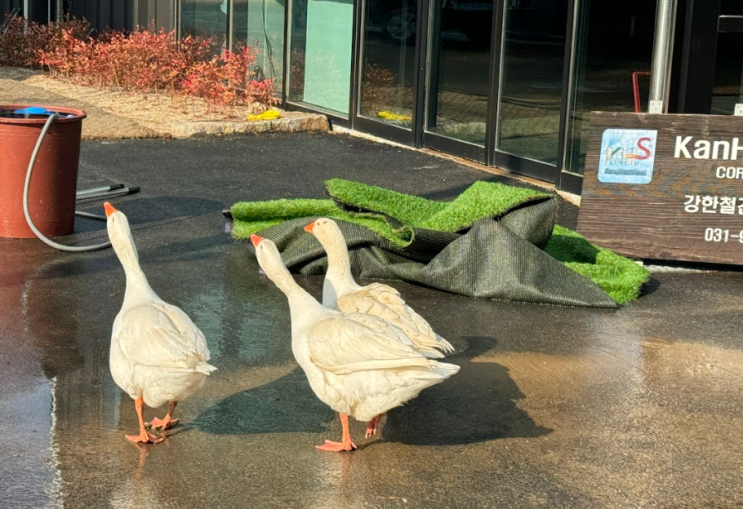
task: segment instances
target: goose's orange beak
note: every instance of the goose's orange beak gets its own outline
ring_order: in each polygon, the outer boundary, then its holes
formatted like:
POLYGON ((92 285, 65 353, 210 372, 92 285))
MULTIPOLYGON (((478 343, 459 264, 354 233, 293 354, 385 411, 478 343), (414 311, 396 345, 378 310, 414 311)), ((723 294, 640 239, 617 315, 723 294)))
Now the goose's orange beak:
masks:
POLYGON ((105 210, 106 214, 106 217, 110 217, 113 213, 118 212, 118 209, 114 208, 109 202, 105 202, 104 205, 105 210))
POLYGON ((315 222, 312 222, 305 227, 304 230, 309 233, 313 233, 313 229, 315 225, 315 222))
POLYGON ((258 245, 261 241, 265 240, 264 238, 254 234, 250 236, 250 239, 253 245, 253 246, 257 247, 258 245))

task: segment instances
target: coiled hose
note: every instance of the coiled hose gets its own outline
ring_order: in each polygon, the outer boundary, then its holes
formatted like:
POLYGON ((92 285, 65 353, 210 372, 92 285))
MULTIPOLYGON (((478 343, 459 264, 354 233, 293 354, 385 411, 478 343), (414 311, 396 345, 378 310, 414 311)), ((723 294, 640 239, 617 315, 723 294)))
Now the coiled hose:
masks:
MULTIPOLYGON (((112 243, 108 242, 100 244, 85 246, 69 246, 57 243, 48 238, 40 232, 33 222, 29 211, 28 198, 32 173, 36 159, 44 138, 53 121, 60 117, 57 113, 52 113, 48 118, 42 129, 35 147, 32 153, 25 180, 23 196, 23 204, 24 214, 29 227, 37 237, 46 244, 56 249, 67 252, 86 252, 104 249, 110 247, 112 243)), ((75 215, 83 217, 98 219, 104 219, 106 217, 88 213, 75 211, 75 215)))

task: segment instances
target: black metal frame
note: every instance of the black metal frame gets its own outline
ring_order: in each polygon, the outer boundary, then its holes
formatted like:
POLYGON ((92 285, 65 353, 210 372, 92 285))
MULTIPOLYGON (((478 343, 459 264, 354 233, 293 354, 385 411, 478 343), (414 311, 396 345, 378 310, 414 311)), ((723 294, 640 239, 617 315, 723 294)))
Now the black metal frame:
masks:
POLYGON ((581 195, 584 179, 583 175, 563 170, 560 173, 558 182, 556 184, 556 189, 568 192, 574 194, 581 195))
POLYGON ((423 146, 435 150, 480 163, 486 164, 486 150, 484 146, 476 144, 434 133, 423 131, 423 146))
POLYGON ((486 123, 486 140, 485 151, 486 165, 495 166, 496 137, 498 114, 498 108, 502 58, 503 21, 504 21, 505 0, 494 0, 493 5, 493 10, 491 42, 490 48, 491 62, 489 74, 487 112, 486 123))
POLYGON ((426 84, 429 76, 433 76, 433 70, 429 69, 427 74, 426 57, 431 36, 430 27, 432 0, 422 0, 418 2, 416 15, 417 25, 414 59, 413 92, 415 98, 411 128, 405 128, 359 115, 359 104, 361 93, 361 74, 363 70, 363 62, 364 26, 367 0, 358 0, 354 2, 353 38, 352 47, 351 90, 348 118, 311 105, 290 101, 288 97, 290 74, 291 0, 285 4, 285 25, 284 30, 285 50, 282 95, 282 107, 288 110, 321 113, 329 117, 331 124, 335 124, 403 144, 418 147, 427 147, 479 162, 487 163, 487 151, 485 147, 426 131, 427 103, 426 84))
POLYGON ((361 53, 363 18, 364 14, 363 9, 364 5, 362 1, 354 0, 354 5, 352 27, 352 31, 351 66, 351 74, 349 100, 349 113, 346 127, 354 128, 354 119, 356 118, 358 109, 358 101, 354 91, 359 90, 361 81, 360 72, 361 63, 358 57, 361 53))
POLYGON ((551 183, 555 183, 559 172, 556 165, 553 165, 521 156, 502 151, 496 150, 494 156, 494 166, 504 169, 508 171, 551 183))
POLYGON ((426 76, 428 48, 430 39, 430 31, 431 27, 430 18, 431 11, 430 2, 439 0, 420 0, 417 5, 418 9, 416 21, 416 46, 414 60, 415 67, 413 92, 415 100, 413 112, 412 131, 414 139, 414 146, 419 147, 423 147, 423 135, 426 118, 426 108, 427 98, 425 93, 427 78, 426 76))
POLYGON ((425 112, 423 126, 423 136, 422 140, 425 144, 426 135, 430 124, 430 119, 437 117, 438 109, 438 100, 433 99, 438 97, 439 85, 440 49, 439 38, 441 34, 441 30, 442 2, 433 0, 435 1, 429 3, 429 28, 430 34, 428 38, 429 42, 429 59, 430 67, 426 76, 427 94, 425 112))
POLYGON ((291 16, 292 0, 285 0, 284 9, 284 23, 283 40, 284 44, 283 51, 282 80, 281 87, 281 104, 283 109, 287 110, 288 109, 289 71, 291 64, 291 43, 290 39, 291 33, 291 16))
POLYGON ((227 46, 228 51, 233 52, 234 20, 234 0, 227 0, 226 26, 226 32, 225 30, 227 46))
POLYGON ((344 127, 350 128, 350 123, 349 118, 331 110, 327 110, 316 106, 302 103, 285 100, 283 104, 283 108, 289 111, 294 111, 308 113, 320 113, 326 116, 331 124, 332 125, 338 125, 344 127))
POLYGON ((558 137, 559 143, 558 149, 557 166, 559 171, 555 184, 558 189, 565 189, 568 185, 574 190, 577 186, 578 192, 573 190, 569 191, 575 194, 580 194, 583 176, 567 171, 567 153, 573 125, 573 91, 575 67, 575 55, 577 48, 577 26, 579 10, 578 0, 568 1, 565 54, 562 85, 563 89, 560 117, 560 124, 558 137))
POLYGON ((560 188, 568 188, 573 192, 579 192, 582 181, 582 176, 564 171, 565 146, 568 133, 569 96, 572 67, 575 8, 575 0, 569 3, 565 62, 570 68, 566 68, 563 83, 563 95, 557 165, 550 164, 497 150, 496 141, 501 73, 501 63, 505 27, 504 18, 507 0, 494 0, 490 51, 491 59, 488 88, 489 92, 486 121, 486 142, 484 146, 459 140, 426 130, 427 116, 432 113, 428 109, 436 75, 434 55, 428 57, 429 50, 435 52, 432 39, 436 34, 437 15, 434 11, 437 0, 420 0, 417 4, 417 26, 414 57, 413 89, 414 99, 413 117, 410 128, 405 128, 359 115, 363 66, 366 9, 368 0, 356 0, 354 6, 350 105, 348 118, 313 106, 288 101, 291 34, 291 0, 287 0, 285 10, 285 55, 283 97, 283 106, 290 110, 322 113, 327 115, 332 123, 390 140, 398 143, 437 150, 492 166, 498 166, 513 172, 554 183, 560 188), (427 69, 427 62, 432 62, 432 67, 427 69))
POLYGON ((415 146, 414 133, 412 127, 410 129, 397 126, 393 124, 386 124, 380 121, 358 115, 358 113, 352 120, 352 129, 398 143, 413 146, 415 146))

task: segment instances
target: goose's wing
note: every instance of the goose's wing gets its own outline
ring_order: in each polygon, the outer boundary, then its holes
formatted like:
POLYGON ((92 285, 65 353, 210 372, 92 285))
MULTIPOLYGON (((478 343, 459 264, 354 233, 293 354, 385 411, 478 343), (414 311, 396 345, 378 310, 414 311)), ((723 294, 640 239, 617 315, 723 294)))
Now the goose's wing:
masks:
POLYGON ((193 322, 188 315, 179 308, 173 305, 162 302, 154 304, 154 307, 166 315, 172 322, 186 342, 189 349, 194 348, 199 356, 205 361, 210 360, 210 353, 207 346, 206 339, 203 333, 193 322))
POLYGON ((431 361, 426 358, 413 347, 411 342, 400 329, 374 316, 357 313, 345 313, 323 319, 310 329, 307 335, 307 341, 312 362, 319 367, 337 374, 345 374, 362 371, 417 367, 429 367, 431 361))
POLYGON ((198 364, 209 359, 209 354, 203 334, 180 309, 164 303, 137 306, 125 311, 120 317, 118 329, 115 333, 120 347, 124 355, 136 364, 145 366, 193 369, 198 364))
POLYGON ((384 284, 375 283, 340 297, 337 302, 338 307, 341 311, 365 313, 380 317, 400 327, 413 341, 417 348, 436 357, 442 357, 437 348, 447 352, 455 351, 450 343, 435 333, 429 323, 407 304, 396 289, 384 284))

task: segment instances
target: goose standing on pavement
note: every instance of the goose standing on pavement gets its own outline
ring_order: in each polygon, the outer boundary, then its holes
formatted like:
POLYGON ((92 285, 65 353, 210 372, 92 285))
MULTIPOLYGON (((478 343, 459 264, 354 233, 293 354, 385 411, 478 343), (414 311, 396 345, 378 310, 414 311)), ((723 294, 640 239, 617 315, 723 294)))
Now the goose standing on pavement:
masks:
POLYGON ((253 234, 251 238, 259 264, 265 273, 288 298, 291 320, 292 350, 297 361, 305 373, 312 389, 319 399, 339 413, 343 431, 341 443, 328 441, 316 448, 325 451, 349 451, 356 448, 349 434, 348 416, 368 422, 367 437, 376 432, 377 419, 386 412, 416 397, 421 390, 441 382, 458 372, 459 366, 440 362, 427 358, 414 347, 411 341, 400 328, 376 316, 360 313, 344 313, 325 307, 296 283, 286 268, 274 243, 253 234))
POLYGON ((134 400, 140 428, 139 434, 125 436, 130 442, 159 443, 165 439, 146 432, 143 417, 143 405, 158 407, 170 402, 169 411, 163 419, 155 419, 149 424, 154 428, 170 429, 179 421, 173 417, 176 404, 204 385, 206 377, 217 368, 207 363, 210 357, 204 335, 182 310, 163 301, 151 288, 139 264, 138 255, 126 216, 106 202, 107 229, 113 247, 126 273, 126 290, 122 307, 114 321, 110 352, 110 368, 114 381, 134 400))
POLYGON ((429 323, 404 301, 397 290, 387 285, 379 283, 363 286, 357 284, 351 272, 350 257, 343 234, 337 224, 329 218, 319 218, 304 229, 315 236, 325 249, 328 260, 328 267, 323 287, 323 305, 344 312, 357 312, 369 314, 382 318, 401 328, 411 340, 417 349, 427 357, 436 358, 445 357, 441 352, 451 353, 455 350, 448 341, 433 331, 429 323))

